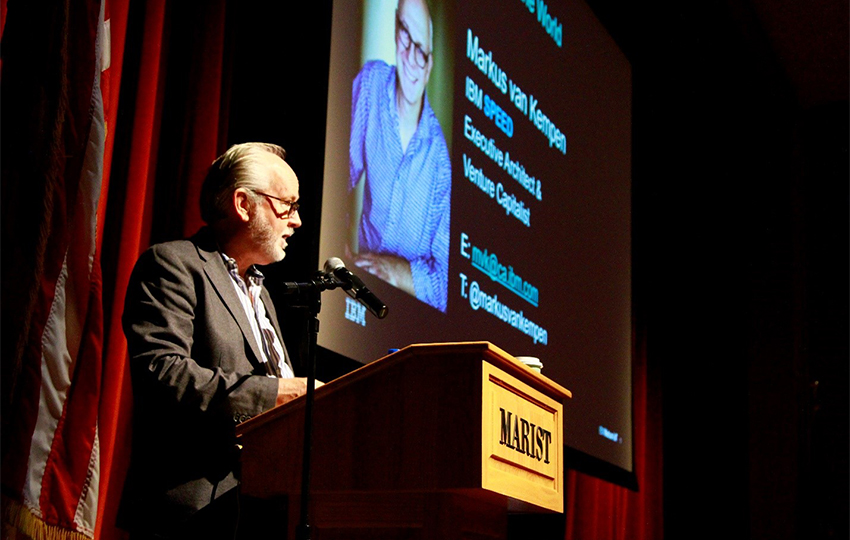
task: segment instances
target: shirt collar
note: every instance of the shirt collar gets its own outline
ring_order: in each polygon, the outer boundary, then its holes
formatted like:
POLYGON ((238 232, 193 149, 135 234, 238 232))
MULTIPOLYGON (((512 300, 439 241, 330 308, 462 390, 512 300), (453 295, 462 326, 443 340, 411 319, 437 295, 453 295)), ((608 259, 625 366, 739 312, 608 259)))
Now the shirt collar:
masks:
MULTIPOLYGON (((250 285, 262 285, 265 276, 262 273, 255 265, 251 265, 248 269, 246 273, 250 285)), ((241 280, 243 279, 239 273, 237 261, 221 251, 220 252, 228 271, 232 276, 241 280)))

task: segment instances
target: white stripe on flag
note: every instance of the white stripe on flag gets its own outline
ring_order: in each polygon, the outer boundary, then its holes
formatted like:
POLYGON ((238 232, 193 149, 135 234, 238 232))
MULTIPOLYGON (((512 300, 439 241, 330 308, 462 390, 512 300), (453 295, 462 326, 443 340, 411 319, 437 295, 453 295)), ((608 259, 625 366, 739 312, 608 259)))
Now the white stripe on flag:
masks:
POLYGON ((72 362, 67 339, 75 340, 78 349, 80 338, 79 334, 69 336, 66 331, 67 293, 73 294, 73 287, 67 287, 68 278, 67 255, 57 280, 55 294, 42 337, 41 382, 39 397, 38 415, 33 435, 27 467, 27 477, 24 485, 23 496, 24 503, 36 516, 43 517, 39 505, 42 483, 48 457, 70 384, 70 371, 72 362))
MULTIPOLYGON (((99 31, 97 47, 99 48, 100 70, 102 72, 108 70, 111 64, 111 24, 110 20, 105 20, 99 27, 99 31)), ((103 8, 101 8, 101 20, 103 20, 103 8)))

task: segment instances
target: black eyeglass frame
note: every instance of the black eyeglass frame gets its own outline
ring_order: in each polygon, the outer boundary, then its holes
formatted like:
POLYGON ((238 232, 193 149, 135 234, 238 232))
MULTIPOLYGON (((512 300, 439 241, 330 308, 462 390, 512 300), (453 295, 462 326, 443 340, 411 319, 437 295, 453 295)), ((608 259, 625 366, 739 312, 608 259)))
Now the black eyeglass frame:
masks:
POLYGON ((404 50, 409 49, 412 43, 414 47, 414 60, 417 66, 423 69, 427 66, 433 51, 429 53, 426 53, 420 43, 414 41, 406 24, 401 19, 397 10, 396 13, 396 24, 397 34, 404 50))
POLYGON ((268 198, 269 199, 273 199, 290 207, 283 212, 278 212, 276 207, 271 203, 272 210, 279 219, 287 219, 297 213, 300 207, 299 202, 290 202, 280 198, 257 190, 251 189, 251 191, 257 194, 268 198))

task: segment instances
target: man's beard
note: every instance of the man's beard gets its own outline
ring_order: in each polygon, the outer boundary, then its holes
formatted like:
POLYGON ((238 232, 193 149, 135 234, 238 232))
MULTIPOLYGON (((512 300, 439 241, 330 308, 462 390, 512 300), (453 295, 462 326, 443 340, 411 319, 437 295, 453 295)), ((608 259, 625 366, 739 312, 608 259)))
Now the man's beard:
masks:
POLYGON ((257 211, 249 222, 248 226, 251 240, 258 253, 262 254, 263 259, 267 261, 263 264, 268 264, 282 260, 285 256, 285 252, 280 246, 281 237, 261 214, 257 211))

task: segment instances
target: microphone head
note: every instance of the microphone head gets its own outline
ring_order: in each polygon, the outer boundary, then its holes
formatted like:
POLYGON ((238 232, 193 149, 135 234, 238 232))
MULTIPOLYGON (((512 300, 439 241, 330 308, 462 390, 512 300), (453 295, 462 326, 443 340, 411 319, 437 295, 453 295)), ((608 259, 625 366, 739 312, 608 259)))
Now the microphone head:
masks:
POLYGON ((328 273, 332 273, 336 270, 340 268, 345 268, 344 262, 340 259, 336 257, 329 257, 324 264, 324 272, 328 273))

